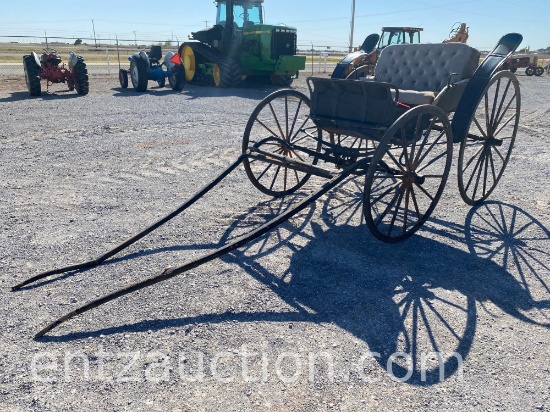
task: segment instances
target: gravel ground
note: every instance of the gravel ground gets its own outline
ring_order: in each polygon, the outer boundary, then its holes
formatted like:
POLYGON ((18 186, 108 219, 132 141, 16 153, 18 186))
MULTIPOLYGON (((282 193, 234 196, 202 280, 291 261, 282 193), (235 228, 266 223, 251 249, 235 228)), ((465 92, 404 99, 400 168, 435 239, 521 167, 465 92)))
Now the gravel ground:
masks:
MULTIPOLYGON (((23 79, 0 79, 0 184, 2 195, 0 206, 0 316, 6 322, 0 332, 0 411, 93 410, 163 411, 168 410, 275 411, 456 410, 550 410, 550 264, 548 167, 550 156, 550 76, 528 77, 519 74, 522 92, 522 117, 514 154, 502 180, 486 204, 472 209, 460 200, 454 171, 431 220, 407 242, 389 246, 376 240, 360 220, 360 181, 351 179, 278 229, 250 245, 181 276, 118 299, 68 321, 42 339, 33 340, 34 334, 54 319, 94 299, 200 255, 274 215, 304 194, 274 201, 253 188, 242 167, 195 206, 104 265, 88 271, 61 275, 14 293, 10 286, 40 272, 95 257, 150 223, 170 212, 237 158, 246 121, 260 100, 275 89, 263 86, 224 90, 187 85, 183 92, 154 88, 142 94, 120 89, 116 77, 91 77, 91 93, 83 98, 55 86, 38 98, 28 98, 23 79)), ((303 192, 314 189, 320 181, 312 179, 303 192)), ((303 77, 293 87, 306 90, 303 77)))

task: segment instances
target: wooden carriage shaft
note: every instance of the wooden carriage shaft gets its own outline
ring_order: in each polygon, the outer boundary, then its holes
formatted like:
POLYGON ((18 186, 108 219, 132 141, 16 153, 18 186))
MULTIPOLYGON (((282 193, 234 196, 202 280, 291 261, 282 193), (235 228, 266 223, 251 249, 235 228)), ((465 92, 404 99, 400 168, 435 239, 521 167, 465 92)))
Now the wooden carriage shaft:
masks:
POLYGON ((167 222, 184 211, 207 193, 218 184, 238 166, 244 161, 245 155, 241 155, 237 160, 215 179, 198 192, 191 198, 174 211, 142 231, 136 234, 104 254, 93 260, 52 270, 41 273, 22 282, 12 287, 13 291, 20 289, 25 286, 47 277, 68 272, 91 268, 99 265, 109 258, 117 254, 167 222))
MULTIPOLYGON (((211 261, 228 253, 254 240, 268 232, 295 215, 307 207, 333 188, 358 169, 363 168, 368 164, 367 159, 361 159, 350 166, 324 184, 320 189, 304 199, 293 207, 246 235, 244 235, 229 243, 199 258, 179 266, 165 269, 158 275, 132 285, 95 300, 73 311, 51 323, 35 335, 35 338, 39 338, 60 324, 78 315, 110 301, 114 300, 120 297, 171 278, 211 261)), ((244 156, 241 156, 240 162, 244 156)))

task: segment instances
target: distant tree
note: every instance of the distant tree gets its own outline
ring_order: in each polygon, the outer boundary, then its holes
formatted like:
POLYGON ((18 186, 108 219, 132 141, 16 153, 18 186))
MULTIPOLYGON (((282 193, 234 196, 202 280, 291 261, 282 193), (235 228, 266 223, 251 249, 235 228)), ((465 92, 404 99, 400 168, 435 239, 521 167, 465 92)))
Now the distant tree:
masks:
POLYGON ((78 45, 82 44, 82 40, 80 39, 76 39, 74 43, 74 45, 78 45))

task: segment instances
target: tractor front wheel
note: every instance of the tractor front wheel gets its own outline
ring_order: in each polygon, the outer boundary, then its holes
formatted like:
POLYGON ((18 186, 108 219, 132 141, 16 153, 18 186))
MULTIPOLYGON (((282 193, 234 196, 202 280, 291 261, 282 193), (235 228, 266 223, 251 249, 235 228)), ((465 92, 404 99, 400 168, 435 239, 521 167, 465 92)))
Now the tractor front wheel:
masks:
POLYGON ((213 74, 213 81, 215 86, 225 88, 233 87, 237 86, 241 79, 240 68, 238 62, 229 58, 227 58, 220 61, 214 65, 213 74))
POLYGON ((534 72, 536 76, 542 76, 544 72, 544 71, 543 67, 537 66, 539 67, 536 67, 534 72))
POLYGON ((271 72, 270 77, 271 85, 283 87, 288 87, 292 84, 293 80, 291 76, 289 75, 279 75, 271 72))
POLYGON ((119 72, 119 81, 121 88, 126 89, 128 86, 128 72, 124 69, 120 69, 119 72))
POLYGON ((147 87, 148 79, 148 65, 146 61, 140 57, 135 55, 131 57, 130 70, 130 75, 131 79, 134 89, 138 92, 142 92, 146 91, 147 87))
POLYGON ((23 62, 26 82, 28 90, 31 96, 41 96, 40 71, 40 67, 36 63, 32 55, 24 55, 23 58, 23 62))
POLYGON ((530 66, 526 68, 525 73, 528 76, 533 76, 534 72, 535 74, 535 69, 531 66, 530 66))
POLYGON ((73 77, 74 87, 79 95, 87 95, 89 91, 89 81, 87 69, 86 64, 82 57, 78 56, 78 62, 74 65, 73 70, 74 79, 73 77))
POLYGON ((180 64, 173 67, 171 74, 168 78, 169 83, 171 87, 174 91, 180 91, 184 89, 186 77, 185 79, 185 70, 183 64, 180 64))

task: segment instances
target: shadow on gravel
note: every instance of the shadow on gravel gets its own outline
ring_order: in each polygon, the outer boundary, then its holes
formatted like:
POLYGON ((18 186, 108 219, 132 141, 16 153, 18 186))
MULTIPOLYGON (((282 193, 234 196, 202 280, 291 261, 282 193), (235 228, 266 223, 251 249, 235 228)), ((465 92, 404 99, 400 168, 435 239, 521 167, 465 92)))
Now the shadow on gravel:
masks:
POLYGON ((154 96, 176 95, 180 94, 188 98, 192 99, 210 97, 238 97, 256 100, 261 100, 268 95, 278 89, 277 87, 264 85, 256 83, 244 83, 243 86, 232 88, 219 88, 207 86, 203 86, 192 84, 187 84, 181 92, 177 92, 167 87, 161 88, 155 87, 148 89, 144 92, 137 92, 131 87, 126 89, 120 88, 112 88, 115 97, 131 97, 144 94, 154 96))
MULTIPOLYGON (((45 336, 42 341, 61 342, 105 335, 190 326, 197 323, 218 323, 230 321, 297 322, 332 323, 367 343, 377 362, 386 370, 391 363, 393 376, 413 385, 433 385, 461 372, 462 362, 466 362, 475 337, 478 309, 483 309, 492 317, 490 302, 509 315, 525 322, 550 329, 550 231, 536 219, 516 206, 491 201, 471 210, 463 226, 433 219, 406 242, 392 245, 379 242, 368 231, 364 224, 352 226, 352 216, 362 212, 357 197, 349 196, 347 202, 335 191, 329 196, 321 211, 324 227, 312 219, 314 209, 284 224, 279 229, 221 259, 242 267, 250 276, 263 283, 295 310, 290 312, 217 313, 163 320, 151 320, 88 332, 71 333, 60 336, 45 336), (265 267, 263 258, 280 248, 289 248, 292 253, 290 264, 282 274, 276 275, 265 267), (443 236, 460 242, 466 246, 461 250, 422 235, 443 236)), ((220 243, 248 231, 288 206, 279 199, 256 206, 238 218, 223 236, 220 243)))
POLYGON ((11 93, 11 97, 0 98, 0 102, 12 102, 26 100, 35 100, 33 99, 49 100, 70 99, 74 98, 83 97, 72 91, 67 91, 58 91, 49 93, 44 91, 42 92, 41 96, 35 96, 37 97, 30 96, 28 92, 15 92, 11 93))

